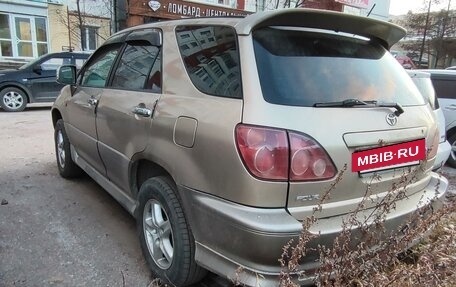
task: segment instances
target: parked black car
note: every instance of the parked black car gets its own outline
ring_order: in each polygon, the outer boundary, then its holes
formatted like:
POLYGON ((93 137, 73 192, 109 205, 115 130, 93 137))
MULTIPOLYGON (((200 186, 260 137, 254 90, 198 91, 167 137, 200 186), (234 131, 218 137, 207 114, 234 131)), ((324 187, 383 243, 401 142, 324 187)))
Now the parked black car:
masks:
POLYGON ((80 68, 87 59, 90 54, 86 53, 65 52, 53 53, 44 55, 28 63, 17 69, 0 71, 0 105, 6 112, 16 112, 24 110, 27 103, 42 102, 53 102, 56 98, 63 85, 56 82, 56 71, 59 66, 70 64, 80 68))

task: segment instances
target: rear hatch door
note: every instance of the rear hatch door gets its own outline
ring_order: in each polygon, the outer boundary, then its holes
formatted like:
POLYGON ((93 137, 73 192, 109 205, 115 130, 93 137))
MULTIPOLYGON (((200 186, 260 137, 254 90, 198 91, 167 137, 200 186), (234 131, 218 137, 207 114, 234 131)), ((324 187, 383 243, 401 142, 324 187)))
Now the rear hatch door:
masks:
MULTIPOLYGON (((367 209, 383 198, 388 190, 398 192, 406 187, 406 195, 423 189, 429 183, 433 157, 428 161, 411 159, 400 164, 384 166, 376 169, 354 169, 353 153, 387 146, 392 151, 397 143, 409 148, 409 155, 413 155, 418 147, 407 145, 419 141, 427 153, 431 152, 431 157, 435 156, 436 127, 433 115, 408 75, 386 49, 376 41, 362 37, 331 31, 291 27, 264 27, 253 31, 252 37, 259 81, 263 98, 245 98, 244 123, 275 127, 302 134, 314 139, 325 151, 341 176, 322 180, 317 177, 307 181, 290 181, 287 203, 288 211, 299 220, 313 213, 313 208, 330 191, 325 201, 325 208, 318 216, 323 217, 343 214, 354 210, 366 194, 372 199, 362 207, 367 209)), ((398 158, 397 149, 394 156, 398 158)))

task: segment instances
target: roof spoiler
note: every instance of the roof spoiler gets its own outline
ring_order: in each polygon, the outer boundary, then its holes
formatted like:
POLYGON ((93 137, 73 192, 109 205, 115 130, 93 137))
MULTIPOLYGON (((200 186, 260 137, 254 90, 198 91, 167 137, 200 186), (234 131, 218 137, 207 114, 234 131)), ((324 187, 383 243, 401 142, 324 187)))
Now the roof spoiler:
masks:
POLYGON ((239 35, 249 35, 252 31, 263 27, 272 26, 290 26, 312 28, 330 30, 348 33, 366 37, 371 39, 375 39, 388 49, 406 35, 406 30, 397 25, 383 21, 365 17, 346 14, 338 12, 323 10, 300 8, 295 8, 291 9, 287 9, 256 13, 248 16, 239 22, 235 27, 239 35))

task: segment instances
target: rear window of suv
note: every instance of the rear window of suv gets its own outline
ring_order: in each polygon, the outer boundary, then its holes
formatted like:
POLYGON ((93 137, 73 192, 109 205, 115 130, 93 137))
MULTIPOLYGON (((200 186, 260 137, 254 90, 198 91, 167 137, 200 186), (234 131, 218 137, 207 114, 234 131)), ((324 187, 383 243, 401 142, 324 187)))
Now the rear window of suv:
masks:
POLYGON ((255 57, 263 95, 266 101, 275 104, 310 107, 317 103, 336 102, 352 99, 366 101, 395 102, 404 106, 421 105, 426 104, 411 80, 403 69, 390 54, 381 45, 363 38, 324 32, 317 30, 274 28, 269 27, 256 30, 253 34, 255 57))

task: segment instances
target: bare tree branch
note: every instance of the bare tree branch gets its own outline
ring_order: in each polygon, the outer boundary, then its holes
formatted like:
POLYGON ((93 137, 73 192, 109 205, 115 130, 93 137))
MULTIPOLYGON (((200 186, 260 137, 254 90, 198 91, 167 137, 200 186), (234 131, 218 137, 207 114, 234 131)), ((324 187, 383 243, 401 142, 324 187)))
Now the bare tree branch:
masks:
MULTIPOLYGON (((406 16, 404 21, 399 23, 408 29, 407 38, 401 44, 402 48, 408 51, 409 56, 418 60, 418 65, 421 66, 426 63, 424 55, 428 54, 428 63, 432 57, 434 61, 432 67, 446 67, 447 58, 451 58, 453 54, 454 45, 451 45, 453 41, 456 30, 456 21, 451 21, 456 15, 448 9, 437 12, 430 12, 427 6, 442 2, 435 0, 429 0, 433 2, 426 1, 426 10, 429 12, 419 13, 415 13, 409 12, 406 16)), ((452 0, 447 0, 448 6, 449 8, 452 0)))

